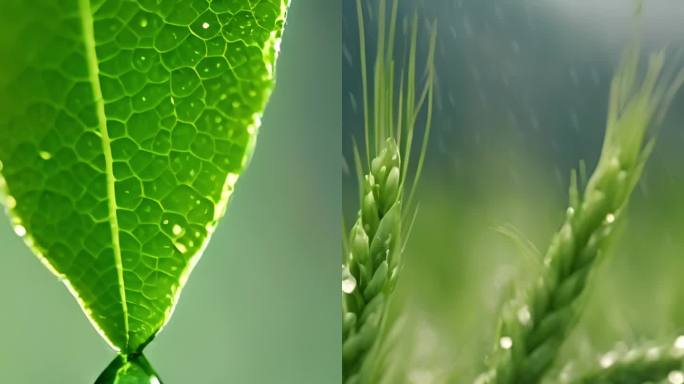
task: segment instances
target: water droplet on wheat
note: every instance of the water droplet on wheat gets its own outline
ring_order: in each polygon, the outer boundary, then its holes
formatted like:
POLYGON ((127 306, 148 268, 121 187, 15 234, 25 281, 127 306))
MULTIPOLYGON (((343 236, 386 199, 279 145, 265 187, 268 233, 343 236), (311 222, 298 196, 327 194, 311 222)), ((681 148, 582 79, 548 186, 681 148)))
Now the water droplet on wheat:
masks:
POLYGON ((606 215, 605 222, 608 224, 613 224, 616 218, 614 214, 612 213, 610 213, 606 215))
POLYGON ((675 341, 674 345, 676 349, 680 350, 684 350, 684 335, 680 335, 675 341))
POLYGON ((513 340, 509 337, 507 336, 503 336, 505 337, 501 337, 499 341, 499 344, 502 349, 507 350, 511 349, 513 344, 513 340))
POLYGON ((682 371, 676 370, 675 371, 671 371, 668 375, 668 379, 669 383, 674 384, 683 384, 684 382, 684 374, 682 371))
POLYGON ((517 317, 519 321, 522 325, 528 325, 530 322, 531 318, 531 314, 529 310, 528 306, 523 306, 523 307, 519 309, 517 313, 517 317))
POLYGON ((612 353, 607 353, 601 357, 599 362, 600 366, 604 368, 608 368, 614 364, 615 362, 615 355, 612 353))
POLYGON ((342 268, 342 290, 345 294, 349 294, 353 293, 357 286, 357 282, 353 275, 349 271, 344 265, 342 268))

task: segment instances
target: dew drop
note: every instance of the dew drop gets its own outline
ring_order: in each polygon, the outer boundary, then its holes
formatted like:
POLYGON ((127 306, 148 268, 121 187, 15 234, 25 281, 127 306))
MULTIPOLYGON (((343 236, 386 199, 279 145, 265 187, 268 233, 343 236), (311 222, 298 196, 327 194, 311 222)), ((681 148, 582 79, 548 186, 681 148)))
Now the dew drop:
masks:
POLYGON ((14 226, 14 231, 17 235, 21 237, 25 236, 27 232, 25 227, 19 224, 14 226))
POLYGON ((342 268, 342 290, 345 294, 349 294, 353 293, 357 286, 357 282, 353 275, 349 271, 344 265, 342 268))
POLYGON ((52 154, 49 152, 45 151, 41 151, 40 150, 39 155, 43 160, 48 160, 52 158, 52 154))
POLYGON ((684 350, 684 335, 680 335, 675 341, 674 345, 676 349, 683 350, 684 350))
POLYGON ((202 28, 206 30, 207 29, 211 26, 210 25, 208 22, 204 22, 202 25, 202 28))
POLYGON ((599 362, 600 366, 604 368, 608 368, 612 366, 615 362, 615 355, 612 353, 607 353, 601 357, 599 362))
POLYGON ((174 224, 172 228, 172 233, 176 236, 180 235, 183 231, 183 228, 179 225, 178 224, 174 224))
POLYGON ((671 371, 668 375, 668 381, 672 384, 683 384, 684 382, 684 374, 682 371, 676 370, 675 371, 671 371))
POLYGON ((12 209, 16 207, 16 200, 13 196, 9 196, 9 194, 6 198, 6 204, 7 208, 12 209))
POLYGON ((615 220, 616 218, 614 214, 612 213, 610 213, 606 215, 605 222, 608 224, 612 224, 615 220))
POLYGON ((503 336, 505 337, 501 337, 499 341, 499 344, 502 349, 507 350, 511 349, 513 344, 513 340, 509 337, 507 336, 503 336))
POLYGON ((148 20, 146 18, 142 18, 139 23, 140 27, 144 28, 148 26, 148 20))
POLYGON ((572 217, 574 215, 575 211, 576 210, 572 207, 568 207, 566 213, 568 217, 572 217))
POLYGON ((179 252, 183 254, 187 252, 187 248, 184 244, 178 243, 176 243, 174 244, 176 248, 179 252))
POLYGON ((661 352, 659 348, 655 347, 652 347, 648 349, 646 353, 647 358, 652 359, 657 359, 661 352))
POLYGON ((531 319, 531 315, 528 306, 523 306, 523 307, 519 309, 517 313, 517 317, 519 321, 522 325, 527 325, 529 324, 531 319))

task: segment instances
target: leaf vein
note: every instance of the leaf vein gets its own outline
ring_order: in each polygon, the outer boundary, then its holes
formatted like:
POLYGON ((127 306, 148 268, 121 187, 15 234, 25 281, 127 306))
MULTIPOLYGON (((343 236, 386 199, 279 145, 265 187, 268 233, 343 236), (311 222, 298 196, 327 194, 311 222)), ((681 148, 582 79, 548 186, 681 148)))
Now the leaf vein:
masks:
POLYGON ((103 95, 99 77, 99 66, 96 49, 96 43, 94 33, 94 23, 90 0, 79 0, 79 9, 82 25, 89 79, 91 85, 96 108, 99 129, 105 161, 105 169, 107 184, 107 191, 109 218, 112 240, 112 245, 122 307, 125 338, 125 347, 123 353, 127 353, 129 335, 128 312, 123 273, 123 266, 119 235, 119 228, 117 216, 117 208, 111 141, 108 134, 105 108, 103 95))

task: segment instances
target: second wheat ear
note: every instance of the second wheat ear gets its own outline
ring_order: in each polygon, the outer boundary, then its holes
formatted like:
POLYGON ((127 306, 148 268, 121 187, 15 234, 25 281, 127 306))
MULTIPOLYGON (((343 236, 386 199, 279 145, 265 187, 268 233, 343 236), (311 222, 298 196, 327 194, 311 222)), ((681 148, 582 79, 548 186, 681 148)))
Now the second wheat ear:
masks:
POLYGON ((545 267, 534 283, 507 304, 503 309, 499 323, 495 350, 491 360, 491 369, 479 377, 477 383, 518 384, 537 384, 554 363, 560 348, 578 320, 592 275, 604 255, 607 242, 612 238, 616 223, 621 217, 653 147, 654 141, 646 139, 648 129, 659 122, 667 110, 674 95, 684 80, 681 73, 675 77, 663 73, 664 53, 660 52, 650 56, 646 75, 642 78, 638 77, 639 47, 635 45, 625 53, 618 71, 612 80, 606 132, 600 158, 597 165, 583 192, 578 187, 574 176, 570 191, 570 204, 563 224, 552 240, 543 260, 545 267))

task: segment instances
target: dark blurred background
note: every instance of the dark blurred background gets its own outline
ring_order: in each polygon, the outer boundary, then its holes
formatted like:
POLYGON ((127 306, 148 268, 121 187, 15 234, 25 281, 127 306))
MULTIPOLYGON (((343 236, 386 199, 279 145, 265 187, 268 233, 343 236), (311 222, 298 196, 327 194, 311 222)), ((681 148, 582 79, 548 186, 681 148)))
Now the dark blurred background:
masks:
MULTIPOLYGON (((239 182, 227 215, 222 221, 202 259, 194 270, 169 325, 146 350, 146 354, 166 384, 191 383, 305 384, 338 383, 341 379, 340 367, 339 264, 341 179, 340 175, 340 120, 341 91, 340 76, 340 9, 317 1, 293 0, 278 66, 278 85, 264 116, 258 145, 251 165, 239 182)), ((0 221, 0 341, 0 383, 33 384, 92 383, 113 357, 113 353, 92 327, 64 286, 43 267, 12 231, 6 218, 0 221)))
MULTIPOLYGON (((584 159, 589 175, 596 163, 605 129, 609 84, 624 47, 640 35, 643 55, 666 46, 672 70, 684 67, 684 3, 676 0, 645 0, 640 18, 634 18, 636 2, 620 0, 521 0, 446 0, 400 1, 400 19, 411 15, 416 9, 423 26, 419 39, 424 53, 428 40, 428 22, 438 20, 437 70, 438 74, 433 131, 425 171, 417 196, 421 206, 407 251, 407 264, 400 289, 407 298, 396 352, 402 362, 391 383, 441 383, 450 377, 455 383, 470 382, 483 367, 485 354, 491 351, 499 307, 515 289, 533 280, 538 270, 538 262, 501 231, 515 234, 543 252, 562 221, 566 206, 570 172, 584 159)), ((670 343, 684 328, 684 163, 684 92, 679 93, 658 133, 657 144, 641 182, 635 192, 617 242, 594 276, 585 313, 563 350, 563 356, 587 359, 618 344, 622 339, 628 346, 648 339, 670 343)), ((346 163, 351 164, 351 136, 362 137, 362 117, 356 9, 354 1, 343 1, 343 142, 346 163)), ((344 177, 344 213, 350 223, 358 207, 354 175, 347 172, 344 177)), ((374 47, 377 1, 371 1, 367 10, 367 36, 370 52, 374 47)))

